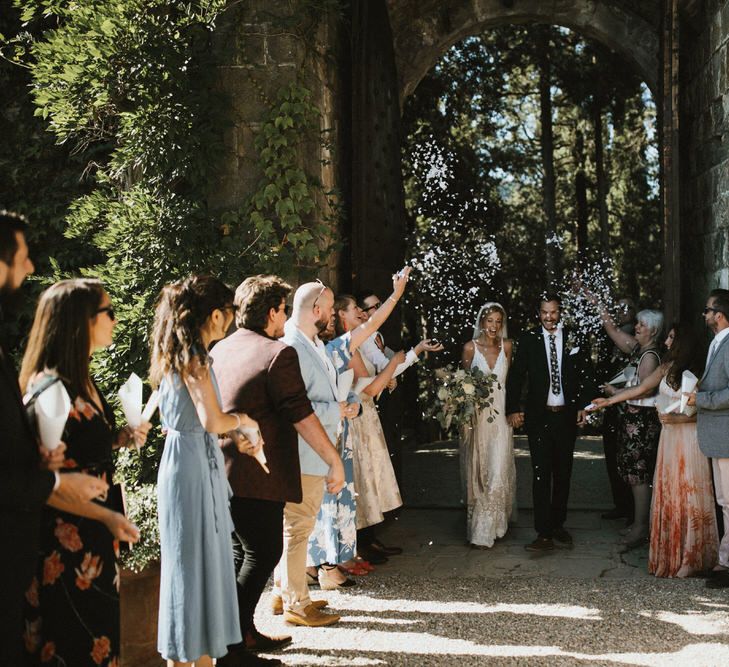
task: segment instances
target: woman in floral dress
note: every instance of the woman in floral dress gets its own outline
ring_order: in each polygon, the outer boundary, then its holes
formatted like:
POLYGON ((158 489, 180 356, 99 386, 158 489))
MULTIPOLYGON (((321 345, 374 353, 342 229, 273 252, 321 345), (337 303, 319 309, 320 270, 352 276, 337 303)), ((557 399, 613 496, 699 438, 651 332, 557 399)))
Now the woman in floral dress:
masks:
MULTIPOLYGON (((105 496, 82 507, 69 507, 75 514, 49 507, 44 510, 38 571, 27 593, 25 645, 35 662, 70 667, 119 665, 120 634, 118 540, 136 541, 138 534, 135 527, 123 516, 118 488, 111 486, 105 496)), ((72 408, 62 437, 67 446, 64 470, 68 472, 80 471, 97 476, 112 484, 114 469, 111 451, 118 447, 144 443, 150 425, 146 423, 136 429, 117 430, 113 412, 89 375, 89 356, 111 344, 115 320, 113 307, 100 282, 93 280, 63 280, 45 291, 39 302, 20 374, 21 387, 26 391, 48 370, 61 378, 72 401, 72 408)))
MULTIPOLYGON (((695 416, 672 413, 659 415, 662 425, 653 485, 650 531, 649 572, 658 577, 686 577, 712 569, 718 558, 718 536, 710 462, 699 450, 695 416)), ((637 387, 625 391, 609 399, 595 399, 595 403, 602 408, 643 394, 658 387, 663 408, 680 399, 681 378, 684 371, 689 370, 700 377, 704 361, 704 350, 692 327, 682 324, 674 324, 667 338, 666 345, 669 351, 665 362, 637 387)))

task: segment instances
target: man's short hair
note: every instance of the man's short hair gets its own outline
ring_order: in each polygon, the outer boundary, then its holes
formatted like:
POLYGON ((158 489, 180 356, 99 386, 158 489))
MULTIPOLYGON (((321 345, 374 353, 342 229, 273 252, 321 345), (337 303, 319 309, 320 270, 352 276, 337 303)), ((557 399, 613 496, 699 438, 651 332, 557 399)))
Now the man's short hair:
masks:
POLYGON ((553 302, 552 301, 556 302, 561 309, 562 304, 562 300, 560 295, 556 292, 551 292, 547 291, 542 293, 539 298, 537 306, 538 310, 541 309, 542 302, 543 303, 553 302))
POLYGON ((16 213, 4 210, 0 210, 0 260, 9 265, 13 263, 16 254, 19 246, 17 236, 18 232, 25 234, 27 227, 27 223, 24 217, 16 213))
POLYGON ((709 297, 713 300, 714 305, 719 312, 722 312, 726 319, 729 320, 729 290, 720 288, 710 291, 709 297))
POLYGON ((236 308, 236 325, 241 328, 245 328, 261 333, 263 332, 268 323, 268 314, 271 308, 278 310, 282 302, 286 300, 292 291, 292 287, 281 278, 274 275, 256 275, 245 279, 236 289, 234 301, 236 308))

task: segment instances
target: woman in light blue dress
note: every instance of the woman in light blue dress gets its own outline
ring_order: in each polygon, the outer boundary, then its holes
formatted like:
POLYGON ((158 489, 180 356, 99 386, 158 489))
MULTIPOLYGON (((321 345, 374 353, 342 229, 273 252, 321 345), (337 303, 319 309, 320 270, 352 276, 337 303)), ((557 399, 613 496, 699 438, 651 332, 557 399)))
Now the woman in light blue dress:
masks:
POLYGON ((221 411, 216 381, 205 351, 211 343, 224 337, 233 319, 233 292, 214 277, 194 276, 184 281, 165 287, 157 304, 152 341, 151 381, 159 387, 161 412, 166 439, 158 475, 158 505, 161 552, 161 572, 158 641, 158 649, 169 667, 187 665, 194 661, 197 667, 212 665, 212 659, 227 654, 227 646, 241 642, 231 535, 234 530, 229 508, 230 490, 216 434, 232 431, 241 426, 258 426, 244 414, 226 414, 221 411))
MULTIPOLYGON (((345 577, 334 571, 337 565, 351 561, 356 556, 356 529, 355 524, 356 508, 354 482, 353 455, 349 430, 349 421, 344 419, 340 427, 338 444, 345 472, 345 487, 337 494, 325 492, 315 525, 309 540, 307 563, 308 568, 323 568, 324 572, 319 578, 320 585, 325 589, 335 588, 350 582, 345 577)), ((326 342, 326 350, 339 376, 347 370, 351 359, 349 333, 326 342)), ((348 403, 358 402, 355 396, 350 392, 348 403)))

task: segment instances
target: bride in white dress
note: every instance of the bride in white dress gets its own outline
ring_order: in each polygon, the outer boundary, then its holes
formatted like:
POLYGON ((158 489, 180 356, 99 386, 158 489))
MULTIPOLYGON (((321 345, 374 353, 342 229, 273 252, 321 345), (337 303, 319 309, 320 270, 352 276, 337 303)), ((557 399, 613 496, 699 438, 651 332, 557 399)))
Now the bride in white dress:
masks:
POLYGON ((494 419, 489 423, 488 418, 493 415, 488 409, 478 413, 473 420, 472 426, 464 429, 460 445, 462 486, 467 508, 467 540, 474 545, 487 548, 493 546, 495 539, 503 537, 508 529, 509 520, 516 518, 515 496, 516 492, 516 475, 513 448, 513 433, 505 418, 505 395, 506 379, 512 356, 512 341, 507 339, 506 312, 500 304, 490 301, 481 308, 476 319, 473 338, 463 347, 462 364, 467 371, 475 367, 488 374, 496 374, 499 384, 494 386, 494 419))

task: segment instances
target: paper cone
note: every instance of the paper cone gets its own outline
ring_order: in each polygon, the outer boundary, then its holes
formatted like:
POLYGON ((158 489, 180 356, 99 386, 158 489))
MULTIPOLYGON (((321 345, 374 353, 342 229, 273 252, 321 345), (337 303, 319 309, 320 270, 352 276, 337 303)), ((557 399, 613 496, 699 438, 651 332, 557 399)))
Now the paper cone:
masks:
MULTIPOLYGON (((695 390, 698 383, 698 379, 691 371, 687 370, 682 373, 681 390, 682 394, 680 402, 680 412, 684 414, 690 414, 687 410, 688 406, 687 405, 688 397, 684 395, 692 392, 695 390)), ((690 416, 696 411, 691 408, 692 411, 690 416)))
POLYGON ((136 428, 142 423, 142 416, 143 384, 141 379, 133 372, 129 378, 120 389, 118 393, 124 415, 130 428, 136 428))
MULTIPOLYGON (((259 442, 261 437, 259 427, 241 427, 237 430, 250 441, 253 446, 256 446, 259 442)), ((267 460, 262 446, 254 454, 255 461, 256 459, 266 473, 270 475, 270 471, 267 465, 267 460)))
POLYGON ((667 395, 659 394, 656 399, 656 408, 659 413, 665 414, 678 412, 680 407, 680 399, 675 399, 667 395))
POLYGON ((70 398, 62 382, 58 381, 53 384, 40 394, 36 400, 36 407, 35 411, 39 433, 42 445, 48 450, 53 450, 60 444, 62 436, 71 407, 70 398))
POLYGON ((346 402, 350 392, 354 379, 354 369, 350 369, 338 375, 337 383, 338 395, 338 401, 342 402, 346 402))
POLYGON ((149 422, 157 409, 159 404, 159 392, 155 389, 150 396, 144 409, 141 415, 141 420, 144 421, 149 422))

